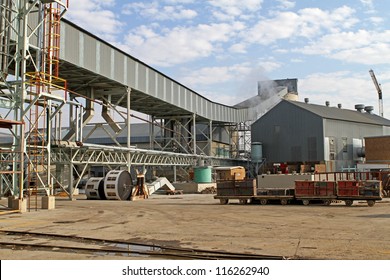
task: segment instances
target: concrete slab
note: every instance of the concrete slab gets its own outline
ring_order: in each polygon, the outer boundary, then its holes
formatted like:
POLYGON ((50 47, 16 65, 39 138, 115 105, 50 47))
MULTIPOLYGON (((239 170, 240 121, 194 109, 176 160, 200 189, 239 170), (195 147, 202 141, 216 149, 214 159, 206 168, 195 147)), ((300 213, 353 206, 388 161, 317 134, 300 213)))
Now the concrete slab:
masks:
MULTIPOLYGON (((349 208, 342 203, 333 203, 329 206, 309 205, 242 205, 236 200, 232 200, 226 205, 220 205, 218 200, 214 199, 214 195, 185 194, 177 196, 154 195, 148 199, 135 202, 127 201, 87 200, 85 196, 77 196, 77 201, 71 201, 67 198, 56 198, 57 209, 52 211, 32 211, 22 214, 1 215, 0 230, 19 231, 29 233, 55 234, 87 238, 96 238, 118 242, 122 241, 186 248, 272 255, 294 256, 301 259, 378 260, 390 260, 390 223, 387 222, 390 217, 389 211, 390 201, 389 197, 379 202, 373 207, 368 207, 365 201, 357 202, 349 208)), ((0 249, 0 259, 84 259, 88 260, 99 259, 139 259, 143 256, 126 256, 107 254, 96 254, 74 250, 63 252, 58 250, 36 249, 26 247, 22 250, 16 250, 10 247, 0 249)), ((38 244, 55 246, 64 245, 78 247, 91 245, 90 243, 70 242, 57 239, 52 240, 45 237, 41 240, 31 237, 21 241, 19 236, 7 235, 4 231, 0 239, 6 241, 14 237, 15 242, 34 242, 38 244)), ((7 199, 0 199, 0 206, 7 205, 7 199)))
POLYGON ((213 187, 216 188, 216 183, 201 183, 189 182, 187 183, 174 183, 175 188, 178 190, 183 190, 183 193, 190 194, 201 193, 204 189, 213 187))
POLYGON ((46 196, 42 197, 42 209, 46 209, 50 210, 55 209, 55 197, 53 196, 46 196))
POLYGON ((11 203, 11 207, 8 207, 14 210, 19 210, 23 213, 27 211, 27 200, 25 199, 13 198, 11 203))

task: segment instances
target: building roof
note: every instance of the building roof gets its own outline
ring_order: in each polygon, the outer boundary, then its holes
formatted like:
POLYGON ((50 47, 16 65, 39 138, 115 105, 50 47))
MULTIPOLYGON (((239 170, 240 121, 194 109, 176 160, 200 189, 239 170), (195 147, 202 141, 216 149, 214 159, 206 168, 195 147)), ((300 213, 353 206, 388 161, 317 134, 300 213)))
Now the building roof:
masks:
POLYGON ((390 126, 390 120, 384 118, 374 114, 370 114, 366 112, 359 112, 356 110, 345 109, 336 107, 326 106, 319 105, 294 101, 283 100, 282 102, 287 102, 319 116, 323 118, 328 119, 347 121, 361 123, 377 125, 386 126, 390 126))

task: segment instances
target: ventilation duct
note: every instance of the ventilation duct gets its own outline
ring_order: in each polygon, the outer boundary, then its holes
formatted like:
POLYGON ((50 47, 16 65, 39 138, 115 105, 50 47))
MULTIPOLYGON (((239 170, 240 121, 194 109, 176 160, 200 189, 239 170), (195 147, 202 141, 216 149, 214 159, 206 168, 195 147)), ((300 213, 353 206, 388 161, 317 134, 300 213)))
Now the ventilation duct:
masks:
POLYGON ((372 106, 365 106, 364 109, 368 114, 374 114, 372 113, 374 109, 374 107, 372 106))
POLYGON ((363 104, 356 104, 355 107, 356 110, 360 112, 362 112, 365 107, 365 105, 363 104))

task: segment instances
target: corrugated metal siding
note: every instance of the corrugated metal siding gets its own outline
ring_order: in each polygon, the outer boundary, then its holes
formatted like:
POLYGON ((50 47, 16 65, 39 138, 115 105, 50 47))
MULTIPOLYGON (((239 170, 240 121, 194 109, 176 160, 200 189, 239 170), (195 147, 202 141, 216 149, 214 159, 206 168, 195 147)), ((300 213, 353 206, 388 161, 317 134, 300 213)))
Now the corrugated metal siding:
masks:
POLYGON ((138 86, 137 90, 139 90, 143 92, 146 92, 146 74, 147 70, 145 66, 145 65, 138 63, 138 86))
POLYGON ((344 121, 338 121, 334 120, 324 119, 324 126, 325 136, 330 137, 334 137, 335 141, 335 159, 339 161, 343 161, 345 164, 339 163, 337 167, 340 168, 344 165, 343 167, 350 165, 354 165, 353 158, 354 160, 353 147, 353 139, 364 139, 365 137, 382 135, 383 127, 378 125, 362 124, 352 122, 344 121), (346 138, 348 148, 347 153, 343 153, 343 138, 346 138))
POLYGON ((70 62, 74 64, 79 64, 79 50, 80 52, 79 43, 79 33, 74 32, 74 30, 68 26, 65 26, 65 38, 67 47, 64 48, 65 56, 70 58, 69 62, 70 62))
POLYGON ((84 47, 83 51, 84 55, 84 67, 86 67, 88 69, 96 69, 96 46, 95 42, 90 36, 84 35, 84 47))
POLYGON ((127 80, 128 85, 135 85, 136 81, 136 62, 134 60, 127 58, 127 73, 128 71, 127 80))
POLYGON ((182 87, 179 87, 179 91, 180 101, 179 103, 182 108, 185 108, 186 106, 186 89, 182 87))
POLYGON ((322 119, 315 115, 290 104, 286 102, 281 102, 261 118, 252 125, 252 142, 263 142, 263 153, 269 162, 283 162, 287 161, 291 162, 296 161, 309 160, 318 161, 323 160, 323 138, 322 119))
POLYGON ((110 77, 111 75, 111 48, 108 46, 104 44, 100 44, 100 74, 105 75, 103 76, 110 77))
POLYGON ((148 93, 153 96, 156 96, 157 94, 157 80, 156 76, 157 76, 155 72, 149 72, 148 83, 148 93))
POLYGON ((180 86, 176 84, 173 83, 172 86, 172 101, 179 105, 180 107, 180 99, 179 90, 180 86))
POLYGON ((324 119, 324 126, 325 136, 336 136, 339 138, 346 137, 352 141, 353 138, 362 139, 369 136, 377 136, 382 135, 382 130, 383 132, 382 126, 376 125, 353 123, 353 122, 324 119))
POLYGON ((123 55, 119 52, 115 50, 114 51, 114 59, 115 63, 113 69, 113 73, 115 78, 117 79, 122 83, 124 83, 124 78, 123 80, 124 74, 123 76, 124 70, 124 62, 123 55))
POLYGON ((165 91, 164 100, 171 103, 172 99, 172 81, 168 80, 166 80, 165 87, 165 91))

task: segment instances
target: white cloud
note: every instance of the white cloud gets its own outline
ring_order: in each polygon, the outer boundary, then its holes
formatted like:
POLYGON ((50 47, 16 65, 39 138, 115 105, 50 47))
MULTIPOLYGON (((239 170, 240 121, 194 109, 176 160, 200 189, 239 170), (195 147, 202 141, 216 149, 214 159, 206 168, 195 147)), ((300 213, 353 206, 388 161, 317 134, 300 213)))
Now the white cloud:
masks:
POLYGON ((342 32, 326 35, 322 37, 317 41, 301 49, 295 49, 296 52, 300 52, 304 54, 315 55, 326 55, 329 57, 347 62, 367 64, 367 65, 380 64, 387 64, 390 60, 390 29, 382 32, 376 32, 364 30, 359 30, 356 32, 342 32))
POLYGON ((263 59, 261 60, 260 60, 259 64, 264 70, 267 73, 273 72, 274 70, 279 69, 282 65, 281 63, 274 61, 276 60, 270 59, 263 59))
POLYGON ((374 25, 378 25, 383 23, 384 22, 384 18, 380 17, 370 17, 368 18, 370 22, 371 21, 374 25))
POLYGON ((331 11, 327 11, 316 8, 308 8, 302 9, 297 12, 279 12, 272 18, 262 20, 251 29, 245 36, 249 42, 267 45, 281 39, 288 39, 296 37, 300 37, 313 38, 326 31, 329 32, 335 32, 341 29, 350 28, 358 21, 354 16, 354 10, 346 6, 344 6, 331 11))
POLYGON ((360 1, 362 4, 364 8, 365 13, 368 14, 372 14, 376 13, 376 11, 374 5, 374 0, 360 0, 360 1))
POLYGON ((237 77, 247 76, 252 70, 248 63, 244 63, 242 64, 238 64, 230 66, 212 67, 206 67, 196 70, 192 70, 187 74, 180 79, 186 84, 188 84, 193 87, 198 87, 202 85, 207 85, 218 84, 228 82, 233 80, 237 80, 237 77))
POLYGON ((197 1, 193 0, 165 0, 166 3, 173 4, 189 4, 194 3, 197 1))
POLYGON ((253 13, 261 9, 262 4, 264 0, 244 0, 238 1, 240 0, 208 0, 210 5, 216 8, 213 14, 217 19, 222 20, 233 20, 238 17, 245 17, 247 13, 253 13))
POLYGON ((114 41, 116 35, 120 33, 123 23, 119 20, 117 16, 113 11, 109 10, 115 4, 115 0, 78 0, 76 5, 72 5, 69 10, 69 11, 65 16, 66 18, 92 33, 105 39, 109 41, 114 41))
POLYGON ((247 52, 246 49, 247 46, 245 44, 241 43, 237 43, 237 44, 232 45, 229 49, 230 52, 235 53, 245 53, 247 52))
POLYGON ((149 63, 161 66, 169 66, 195 60, 201 58, 207 57, 218 51, 219 43, 227 42, 233 37, 235 33, 245 28, 241 23, 236 22, 229 24, 224 23, 214 24, 200 24, 196 26, 186 27, 177 26, 170 30, 156 31, 149 27, 143 26, 137 28, 131 31, 126 37, 126 43, 132 54, 149 63))
POLYGON ((295 63, 300 63, 304 62, 304 60, 296 58, 292 58, 290 61, 290 62, 295 63))
POLYGON ((341 32, 332 34, 328 34, 319 38, 319 40, 315 41, 309 45, 301 49, 297 49, 296 51, 301 52, 305 54, 331 54, 333 51, 338 50, 351 49, 362 46, 366 45, 372 42, 372 34, 365 30, 360 30, 356 32, 341 32))
MULTIPOLYGON (((378 98, 376 90, 367 69, 367 72, 359 72, 343 71, 328 73, 315 73, 299 80, 299 94, 301 101, 306 97, 310 98, 310 103, 323 105, 326 101, 330 101, 332 107, 340 103, 343 108, 354 110, 354 104, 362 104, 374 106, 374 113, 379 115, 378 108, 378 98)), ((390 80, 388 79, 390 72, 377 75, 378 80, 382 83, 383 86, 390 86, 390 80)), ((384 116, 388 118, 390 117, 390 108, 388 109, 384 105, 384 116)), ((384 99, 384 103, 386 104, 386 99, 384 99)))
POLYGON ((289 9, 294 8, 296 4, 295 1, 283 0, 277 0, 280 4, 278 6, 279 9, 289 9))
POLYGON ((368 65, 372 65, 389 64, 390 58, 390 45, 387 43, 376 43, 365 47, 349 49, 341 51, 331 55, 330 57, 347 62, 354 63, 359 63, 368 65))
MULTIPOLYGON (((155 1, 153 2, 140 2, 132 3, 124 5, 122 9, 122 13, 126 15, 132 15, 134 14, 153 19, 154 20, 176 20, 193 19, 199 14, 194 10, 184 8, 184 6, 180 5, 161 5, 159 2, 155 1)), ((171 4, 177 4, 176 2, 171 4)))
POLYGON ((361 3, 365 6, 372 9, 374 8, 373 0, 360 0, 361 3))

